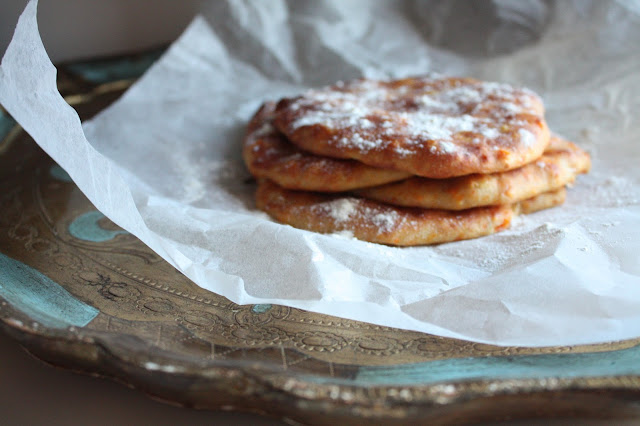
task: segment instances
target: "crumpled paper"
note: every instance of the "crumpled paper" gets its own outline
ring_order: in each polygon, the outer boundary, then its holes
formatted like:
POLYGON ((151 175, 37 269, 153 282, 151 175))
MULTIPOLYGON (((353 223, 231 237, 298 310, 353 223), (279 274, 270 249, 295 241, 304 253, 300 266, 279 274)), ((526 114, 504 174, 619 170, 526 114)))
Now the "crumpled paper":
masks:
POLYGON ((55 72, 40 41, 36 21, 37 0, 29 2, 0 68, 0 103, 68 173, 96 207, 117 224, 131 232, 198 285, 240 303, 274 303, 371 323, 494 344, 531 346, 583 344, 639 337, 640 333, 640 154, 638 111, 640 107, 640 10, 634 2, 568 1, 486 2, 481 9, 476 2, 304 1, 210 2, 166 53, 119 101, 84 125, 55 89, 55 72), (401 76, 433 71, 528 86, 544 98, 550 128, 592 152, 593 172, 578 179, 564 206, 520 218, 509 231, 479 239, 428 247, 396 248, 299 230, 276 223, 254 208, 253 187, 239 155, 244 125, 261 102, 295 94, 309 87, 362 76, 401 76))

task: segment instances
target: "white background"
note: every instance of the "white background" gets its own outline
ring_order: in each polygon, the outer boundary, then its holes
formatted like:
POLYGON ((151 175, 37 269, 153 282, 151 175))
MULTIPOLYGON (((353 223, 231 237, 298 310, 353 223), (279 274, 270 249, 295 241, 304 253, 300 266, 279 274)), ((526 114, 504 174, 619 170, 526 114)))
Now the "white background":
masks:
MULTIPOLYGON (((47 51, 53 62, 138 51, 173 41, 184 29, 194 16, 200 2, 196 0, 138 0, 132 1, 120 0, 97 1, 93 0, 40 0, 38 18, 40 31, 47 51), (155 11, 147 15, 148 10, 155 11)), ((13 33, 19 15, 26 5, 27 0, 1 0, 0 5, 0 52, 4 53, 13 33)))

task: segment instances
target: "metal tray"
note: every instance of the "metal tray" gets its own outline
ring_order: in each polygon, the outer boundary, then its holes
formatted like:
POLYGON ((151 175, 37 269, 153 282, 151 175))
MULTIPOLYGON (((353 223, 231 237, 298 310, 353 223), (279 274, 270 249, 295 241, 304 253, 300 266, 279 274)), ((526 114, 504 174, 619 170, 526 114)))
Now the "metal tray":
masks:
MULTIPOLYGON (((258 412, 296 422, 357 424, 365 420, 375 423, 451 423, 540 418, 637 418, 640 414, 640 339, 587 346, 534 348, 498 347, 361 323, 280 306, 264 305, 240 306, 196 286, 130 234, 117 227, 93 207, 60 167, 55 164, 6 113, 0 110, 0 327, 40 359, 59 366, 116 379, 169 402, 206 409, 233 409, 258 412)), ((59 67, 59 89, 84 120, 114 101, 160 54, 161 50, 141 55, 63 65, 59 67)))

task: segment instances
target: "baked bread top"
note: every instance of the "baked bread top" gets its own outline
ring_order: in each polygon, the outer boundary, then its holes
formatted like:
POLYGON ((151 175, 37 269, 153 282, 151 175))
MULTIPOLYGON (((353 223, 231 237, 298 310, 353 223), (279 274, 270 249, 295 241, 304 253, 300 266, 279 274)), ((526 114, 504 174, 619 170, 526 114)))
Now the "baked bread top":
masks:
POLYGON ((331 192, 346 191, 389 183, 409 177, 410 173, 403 171, 382 169, 370 166, 354 160, 338 159, 316 155, 304 151, 289 142, 273 125, 275 103, 267 102, 258 110, 249 123, 243 146, 243 158, 250 172, 256 177, 269 179, 286 188, 314 191, 331 192))
POLYGON ((323 156, 357 160, 368 165, 385 169, 403 170, 415 175, 434 178, 445 178, 477 173, 492 173, 517 168, 538 158, 549 142, 549 132, 543 116, 544 108, 541 99, 533 92, 503 84, 483 82, 468 78, 416 77, 397 80, 378 80, 362 79, 308 91, 300 96, 281 100, 276 106, 274 124, 289 141, 307 151, 323 156))

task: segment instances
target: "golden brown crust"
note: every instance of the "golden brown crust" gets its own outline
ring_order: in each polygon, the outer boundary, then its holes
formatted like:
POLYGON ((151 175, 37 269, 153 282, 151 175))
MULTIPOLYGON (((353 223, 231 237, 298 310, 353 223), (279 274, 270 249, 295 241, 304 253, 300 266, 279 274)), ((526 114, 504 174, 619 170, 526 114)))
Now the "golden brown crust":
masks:
POLYGON ((356 238, 366 241, 399 246, 410 246, 432 244, 474 238, 494 233, 507 228, 518 211, 525 208, 529 211, 550 207, 561 201, 558 197, 549 197, 526 204, 524 208, 518 204, 476 208, 458 212, 442 210, 398 207, 359 198, 284 189, 267 180, 260 180, 256 194, 257 206, 280 222, 302 229, 323 233, 349 232, 356 238))
POLYGON ((510 204, 527 199, 539 194, 557 189, 573 182, 578 174, 589 172, 590 160, 589 154, 570 142, 553 135, 550 143, 542 157, 533 162, 514 170, 485 175, 477 174, 447 179, 433 179, 414 177, 402 181, 360 190, 357 194, 366 198, 401 206, 455 210, 460 210, 482 206, 505 204, 510 204))
POLYGON ((243 146, 243 157, 250 172, 258 178, 267 178, 286 188, 312 191, 335 192, 345 191, 388 183, 406 178, 410 176, 408 172, 375 168, 353 160, 335 159, 316 155, 305 152, 288 142, 280 132, 272 125, 275 103, 270 102, 263 105, 254 116, 250 122, 243 146))
POLYGON ((517 210, 519 214, 528 214, 552 207, 562 205, 566 198, 566 187, 562 187, 555 190, 543 193, 528 199, 520 201, 517 205, 517 210))
POLYGON ((404 170, 419 176, 435 178, 445 178, 477 173, 491 173, 513 169, 533 161, 541 155, 549 141, 549 132, 543 117, 544 110, 541 100, 532 92, 506 85, 459 78, 432 78, 424 77, 387 81, 361 80, 310 91, 300 97, 279 101, 276 110, 275 126, 294 144, 309 152, 335 158, 355 159, 371 166, 387 169, 404 170))

